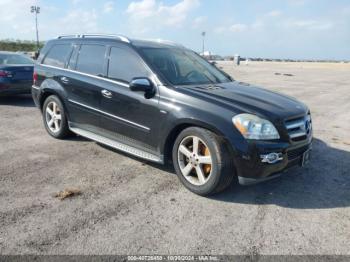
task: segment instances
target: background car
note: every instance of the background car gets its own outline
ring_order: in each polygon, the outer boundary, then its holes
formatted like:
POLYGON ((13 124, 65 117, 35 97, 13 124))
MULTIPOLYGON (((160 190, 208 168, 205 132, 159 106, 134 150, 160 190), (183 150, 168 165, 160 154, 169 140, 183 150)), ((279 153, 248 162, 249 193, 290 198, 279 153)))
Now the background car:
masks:
POLYGON ((28 57, 17 53, 9 52, 0 52, 0 95, 17 94, 28 94, 31 92, 31 88, 33 76, 34 61, 28 57))

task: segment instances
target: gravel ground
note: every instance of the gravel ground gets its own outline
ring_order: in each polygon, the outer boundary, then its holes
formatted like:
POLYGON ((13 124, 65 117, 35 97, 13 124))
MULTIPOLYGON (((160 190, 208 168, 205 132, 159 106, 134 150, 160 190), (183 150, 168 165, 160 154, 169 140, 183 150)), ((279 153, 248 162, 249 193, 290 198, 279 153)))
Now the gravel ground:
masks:
POLYGON ((350 254, 350 171, 350 64, 288 63, 252 63, 235 68, 232 63, 219 63, 223 68, 238 80, 263 86, 296 97, 310 106, 313 116, 315 141, 312 161, 307 168, 289 170, 283 177, 261 184, 247 187, 233 186, 223 193, 209 198, 200 197, 189 192, 182 186, 171 168, 146 163, 79 137, 63 141, 53 139, 46 134, 39 111, 34 106, 31 98, 27 96, 0 98, 0 254, 7 254, 217 254, 350 254), (83 194, 61 201, 53 196, 66 187, 79 188, 83 194))

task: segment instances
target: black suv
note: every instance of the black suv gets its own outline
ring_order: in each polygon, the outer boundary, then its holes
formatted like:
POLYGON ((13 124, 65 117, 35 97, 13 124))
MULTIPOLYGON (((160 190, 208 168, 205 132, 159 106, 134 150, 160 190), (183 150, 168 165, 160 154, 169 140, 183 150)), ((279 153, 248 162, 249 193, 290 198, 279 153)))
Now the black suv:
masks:
POLYGON ((32 93, 35 103, 42 111, 45 128, 50 135, 56 138, 64 138, 71 132, 147 160, 160 163, 173 162, 177 174, 182 183, 190 190, 201 195, 208 195, 225 189, 234 180, 247 184, 272 178, 293 165, 303 165, 308 162, 312 139, 311 115, 308 107, 292 98, 236 81, 192 51, 174 43, 166 41, 131 40, 123 36, 113 35, 77 35, 75 36, 62 36, 48 42, 42 50, 34 70, 32 93))

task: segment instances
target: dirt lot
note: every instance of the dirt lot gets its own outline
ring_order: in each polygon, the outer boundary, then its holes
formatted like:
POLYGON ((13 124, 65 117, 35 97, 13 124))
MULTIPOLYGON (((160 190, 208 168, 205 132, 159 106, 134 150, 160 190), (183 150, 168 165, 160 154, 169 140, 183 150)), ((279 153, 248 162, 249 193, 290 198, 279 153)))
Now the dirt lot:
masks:
POLYGON ((235 68, 230 62, 219 64, 237 80, 259 85, 296 97, 310 106, 313 116, 315 140, 312 163, 306 168, 291 170, 278 179, 262 184, 248 187, 232 186, 228 191, 211 198, 199 197, 186 190, 180 183, 171 168, 148 164, 79 137, 64 141, 56 140, 48 136, 43 127, 40 114, 28 96, 0 98, 0 254, 9 254, 209 254, 350 254, 350 105, 350 65, 339 64, 277 63, 252 63, 235 68), (81 195, 62 201, 52 196, 67 187, 73 187, 82 190, 81 195))

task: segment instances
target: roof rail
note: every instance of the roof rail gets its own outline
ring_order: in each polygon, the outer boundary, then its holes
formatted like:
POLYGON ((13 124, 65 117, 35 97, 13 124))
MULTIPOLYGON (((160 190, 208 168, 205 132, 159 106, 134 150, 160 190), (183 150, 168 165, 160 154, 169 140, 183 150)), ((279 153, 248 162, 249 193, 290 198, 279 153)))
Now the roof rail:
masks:
POLYGON ((68 38, 88 38, 99 37, 112 38, 116 38, 123 42, 130 43, 130 40, 126 37, 121 35, 109 34, 76 34, 74 35, 61 35, 57 37, 57 39, 68 38))
POLYGON ((78 34, 73 34, 69 35, 63 35, 57 36, 57 39, 68 38, 78 38, 81 36, 78 34))
POLYGON ((82 38, 93 37, 102 37, 113 38, 117 38, 122 41, 125 42, 130 43, 130 40, 126 37, 121 35, 109 34, 82 34, 81 36, 82 38))

